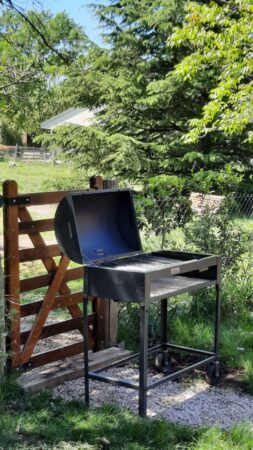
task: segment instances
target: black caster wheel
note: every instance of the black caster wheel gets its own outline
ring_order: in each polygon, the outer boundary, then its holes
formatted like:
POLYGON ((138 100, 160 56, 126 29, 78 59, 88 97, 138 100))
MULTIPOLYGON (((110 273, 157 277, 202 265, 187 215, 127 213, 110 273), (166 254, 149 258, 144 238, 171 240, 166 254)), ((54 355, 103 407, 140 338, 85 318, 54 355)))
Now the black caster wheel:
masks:
POLYGON ((222 369, 221 365, 219 361, 215 361, 217 362, 212 362, 207 366, 206 371, 206 381, 209 385, 214 386, 216 386, 219 382, 221 380, 222 374, 222 369))
POLYGON ((171 360, 168 349, 167 350, 161 351, 156 355, 155 362, 155 368, 160 372, 165 374, 165 375, 171 372, 171 360))

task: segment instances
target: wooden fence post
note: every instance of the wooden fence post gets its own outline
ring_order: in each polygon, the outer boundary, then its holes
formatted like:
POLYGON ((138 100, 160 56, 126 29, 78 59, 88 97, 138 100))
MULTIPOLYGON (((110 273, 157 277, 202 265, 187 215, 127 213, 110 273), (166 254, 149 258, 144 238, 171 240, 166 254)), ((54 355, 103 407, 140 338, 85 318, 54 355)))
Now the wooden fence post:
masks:
MULTIPOLYGON (((108 320, 107 318, 109 334, 108 338, 109 342, 109 346, 112 346, 117 344, 118 323, 119 303, 113 300, 109 300, 108 309, 107 307, 108 313, 108 320)), ((118 189, 119 185, 118 181, 114 180, 103 180, 103 189, 118 189)))
POLYGON ((18 157, 19 145, 17 144, 16 143, 14 157, 14 161, 16 164, 18 157))
POLYGON ((0 257, 0 385, 3 380, 4 375, 5 359, 5 308, 4 285, 3 276, 2 265, 2 261, 0 257))
MULTIPOLYGON (((96 318, 97 316, 96 325, 97 334, 96 345, 96 350, 100 350, 117 344, 118 318, 118 303, 112 300, 106 299, 96 298, 94 306, 94 312, 96 312, 96 318)), ((104 180, 99 176, 95 176, 90 179, 90 188, 97 189, 114 189, 118 188, 118 182, 114 180, 104 180)))
MULTIPOLYGON (((8 324, 7 351, 10 352, 10 366, 13 367, 18 366, 20 362, 20 294, 19 259, 19 244, 18 221, 18 206, 13 205, 11 206, 4 206, 3 212, 4 226, 4 275, 6 303, 7 304, 8 324)), ((3 183, 3 195, 5 199, 18 197, 18 187, 16 182, 12 180, 8 180, 3 183)))

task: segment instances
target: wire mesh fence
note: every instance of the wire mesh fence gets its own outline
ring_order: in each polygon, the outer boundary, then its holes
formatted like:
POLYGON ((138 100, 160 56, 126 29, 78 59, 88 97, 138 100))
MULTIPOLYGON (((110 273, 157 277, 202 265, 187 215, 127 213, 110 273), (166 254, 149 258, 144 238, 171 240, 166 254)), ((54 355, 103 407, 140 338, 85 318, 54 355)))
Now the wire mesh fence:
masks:
MULTIPOLYGON (((134 198, 140 232, 145 250, 151 250, 161 248, 169 248, 182 249, 191 247, 190 237, 191 235, 190 231, 195 227, 195 234, 202 225, 202 233, 206 232, 205 240, 211 239, 211 234, 217 235, 217 242, 224 232, 224 239, 229 237, 225 235, 229 226, 230 234, 238 237, 238 229, 243 234, 247 234, 248 239, 253 242, 253 194, 243 194, 241 193, 224 196, 212 195, 206 195, 192 192, 189 196, 159 197, 151 194, 144 196, 140 194, 136 194, 134 198)), ((208 242, 205 249, 208 252, 208 242)), ((209 249, 212 250, 212 244, 209 249)))
POLYGON ((190 194, 190 199, 192 206, 192 208, 195 213, 200 213, 206 210, 207 208, 212 209, 214 214, 222 207, 222 205, 226 204, 230 214, 231 218, 247 218, 253 220, 253 194, 234 193, 226 196, 211 195, 207 195, 195 193, 190 194))

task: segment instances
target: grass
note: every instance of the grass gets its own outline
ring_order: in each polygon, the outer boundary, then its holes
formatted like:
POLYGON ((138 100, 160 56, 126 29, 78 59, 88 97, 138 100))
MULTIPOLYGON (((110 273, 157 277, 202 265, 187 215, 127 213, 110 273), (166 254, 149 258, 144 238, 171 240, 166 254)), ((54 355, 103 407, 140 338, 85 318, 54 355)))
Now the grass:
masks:
POLYGON ((249 231, 253 231, 253 216, 249 217, 238 217, 234 220, 236 224, 240 225, 245 228, 249 231))
POLYGON ((170 423, 163 420, 157 420, 143 419, 132 415, 128 410, 109 405, 94 409, 87 409, 81 402, 65 402, 61 400, 54 400, 50 392, 44 392, 35 396, 25 395, 11 379, 3 387, 1 395, 0 410, 0 448, 13 450, 18 449, 56 449, 77 450, 81 449, 98 450, 104 448, 101 443, 109 441, 108 450, 156 450, 189 449, 196 450, 239 449, 250 450, 253 446, 253 430, 248 426, 236 426, 231 431, 225 432, 220 430, 216 427, 208 428, 191 428, 170 423))
MULTIPOLYGON (((216 428, 204 429, 193 429, 170 424, 160 420, 152 421, 132 416, 129 411, 106 405, 102 408, 91 410, 85 409, 82 404, 75 402, 67 403, 53 400, 50 393, 44 393, 38 396, 25 397, 14 384, 4 388, 0 398, 0 449, 100 449, 102 445, 99 439, 106 438, 111 442, 111 449, 134 450, 151 449, 197 449, 201 450, 226 449, 253 449, 253 431, 246 427, 237 427, 226 433, 216 428)), ((237 310, 240 301, 252 296, 252 288, 243 290, 236 280, 232 283, 230 279, 230 286, 223 287, 226 292, 222 303, 226 305, 221 325, 221 356, 224 363, 230 366, 243 368, 247 391, 253 394, 253 319, 249 309, 237 310)), ((211 348, 213 339, 213 320, 205 318, 210 316, 202 307, 208 304, 200 301, 200 308, 195 310, 195 316, 189 317, 189 304, 192 298, 185 294, 172 305, 170 312, 170 336, 175 342, 198 348, 211 348)), ((32 163, 19 163, 17 167, 9 167, 8 163, 0 162, 0 180, 15 179, 18 183, 20 193, 35 192, 49 190, 60 177, 67 179, 72 176, 71 167, 32 163)), ((178 228, 171 232, 167 243, 169 248, 185 249, 183 229, 178 228)), ((33 263, 22 265, 22 278, 29 277, 31 273, 37 275, 45 272, 41 264, 33 263)), ((122 335, 119 340, 127 340, 126 335, 133 335, 130 328, 138 324, 133 313, 129 318, 122 316, 126 322, 120 331, 122 335)), ((144 236, 145 249, 160 248, 160 238, 151 234, 144 236)), ((29 302, 41 298, 45 292, 45 288, 22 294, 22 302, 29 302)), ((64 320, 70 316, 65 308, 51 313, 55 318, 64 320)), ((239 218, 235 221, 252 232, 253 220, 239 218)), ((82 281, 76 280, 69 284, 75 290, 82 288, 82 281)), ((51 240, 53 233, 43 233, 44 238, 51 240)), ((41 217, 35 211, 33 216, 36 220, 41 217)), ((64 181, 60 188, 67 189, 64 181)), ((153 319, 157 319, 154 312, 153 319)))
POLYGON ((18 183, 19 193, 27 193, 38 192, 46 190, 42 187, 50 183, 48 182, 60 176, 64 178, 72 175, 72 170, 70 166, 62 165, 63 164, 54 166, 50 164, 35 162, 30 162, 18 162, 16 166, 10 167, 8 162, 0 162, 0 180, 1 184, 6 180, 10 179, 14 180, 18 183))
MULTIPOLYGON (((55 179, 60 177, 68 179, 72 174, 72 167, 65 165, 54 165, 37 162, 18 162, 16 166, 9 166, 8 162, 0 161, 0 185, 6 180, 15 180, 18 184, 18 193, 21 194, 55 190, 50 188, 50 184, 54 182, 55 179)), ((33 219, 42 218, 36 212, 32 212, 33 219)), ((0 234, 3 234, 3 225, 1 219, 0 224, 0 234)), ((52 233, 44 234, 49 240, 53 237, 52 233)))

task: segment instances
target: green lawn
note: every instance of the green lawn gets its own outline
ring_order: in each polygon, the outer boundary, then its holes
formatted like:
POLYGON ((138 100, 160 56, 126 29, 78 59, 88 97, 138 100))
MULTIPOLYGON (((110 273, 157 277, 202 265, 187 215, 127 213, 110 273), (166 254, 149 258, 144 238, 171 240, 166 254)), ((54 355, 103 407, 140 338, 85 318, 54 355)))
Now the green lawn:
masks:
POLYGON ((60 400, 54 400, 50 392, 45 392, 35 396, 26 396, 13 384, 3 389, 0 410, 0 448, 8 450, 21 449, 45 450, 52 449, 79 450, 83 449, 96 450, 102 449, 115 450, 167 450, 178 449, 207 450, 230 449, 251 450, 253 446, 253 430, 246 426, 238 426, 227 432, 221 431, 217 428, 193 428, 172 424, 162 420, 143 419, 132 415, 128 410, 109 405, 94 409, 86 409, 82 403, 76 402, 64 402, 60 400), (108 447, 101 445, 106 441, 110 443, 108 447))
POLYGON ((235 223, 240 225, 246 229, 251 232, 253 232, 253 216, 248 218, 247 217, 239 218, 235 218, 235 223))
POLYGON ((0 181, 1 185, 5 180, 13 180, 17 181, 19 189, 19 193, 25 193, 40 192, 44 190, 43 186, 45 186, 47 182, 61 176, 62 177, 68 177, 73 175, 71 167, 62 164, 53 166, 49 163, 27 162, 18 162, 16 166, 10 167, 8 162, 0 162, 0 181))

